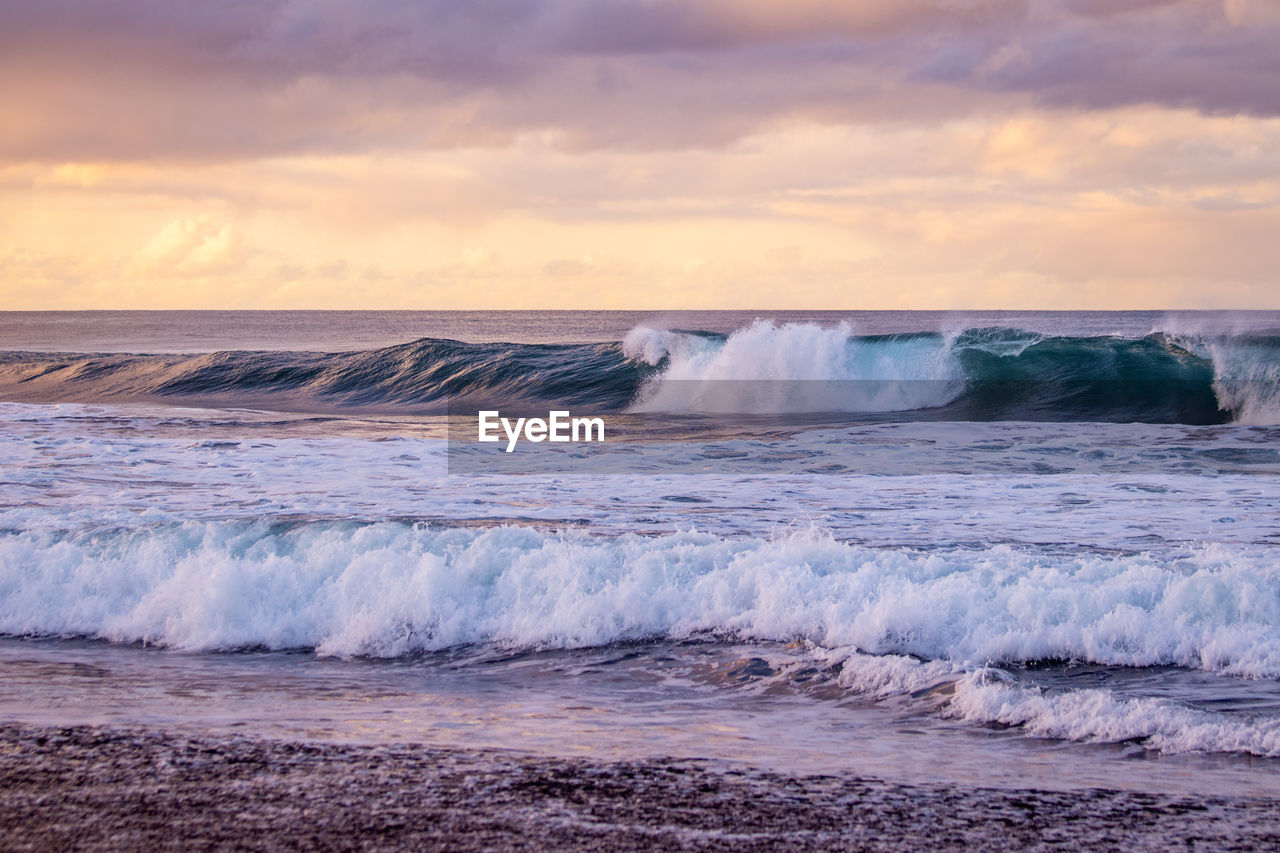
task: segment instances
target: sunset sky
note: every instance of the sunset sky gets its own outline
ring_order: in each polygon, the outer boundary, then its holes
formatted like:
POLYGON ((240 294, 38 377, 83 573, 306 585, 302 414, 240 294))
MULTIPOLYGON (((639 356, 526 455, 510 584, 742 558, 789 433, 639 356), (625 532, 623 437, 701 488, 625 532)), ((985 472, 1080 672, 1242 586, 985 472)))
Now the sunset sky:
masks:
POLYGON ((1280 1, 1268 0, 382 0, 358 3, 329 0, 5 0, 0 3, 0 308, 1280 308, 1280 1))

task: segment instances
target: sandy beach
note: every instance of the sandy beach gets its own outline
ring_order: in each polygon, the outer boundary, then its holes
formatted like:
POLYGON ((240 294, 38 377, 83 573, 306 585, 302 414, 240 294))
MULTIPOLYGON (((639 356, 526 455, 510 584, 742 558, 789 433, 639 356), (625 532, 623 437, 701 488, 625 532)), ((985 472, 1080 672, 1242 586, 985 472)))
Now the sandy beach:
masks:
POLYGON ((274 849, 625 850, 991 850, 1030 849, 1161 850, 1260 850, 1280 846, 1280 800, 1174 797, 1117 791, 1049 792, 897 784, 849 776, 790 776, 701 761, 669 760, 611 763, 537 757, 509 751, 451 750, 414 745, 348 746, 247 738, 213 738, 160 729, 81 727, 51 728, 9 724, 0 728, 0 826, 8 850, 274 849))

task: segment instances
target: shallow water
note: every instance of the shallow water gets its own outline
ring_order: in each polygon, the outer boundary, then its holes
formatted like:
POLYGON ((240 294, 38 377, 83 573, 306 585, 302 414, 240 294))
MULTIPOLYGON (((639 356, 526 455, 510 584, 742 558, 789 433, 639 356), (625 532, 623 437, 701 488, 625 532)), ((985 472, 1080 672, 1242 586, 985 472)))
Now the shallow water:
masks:
MULTIPOLYGON (((469 650, 385 661, 324 659, 306 652, 185 653, 87 642, 0 640, 0 713, 7 719, 44 725, 79 724, 176 727, 185 731, 352 743, 420 743, 432 746, 507 749, 609 761, 666 757, 699 758, 792 774, 852 774, 910 783, 926 780, 969 786, 1063 790, 1096 787, 1185 795, 1275 796, 1275 771, 1269 760, 1227 755, 1159 755, 1132 744, 1069 744, 1049 738, 1028 738, 1007 727, 969 725, 937 713, 947 681, 919 694, 876 700, 840 689, 832 676, 815 673, 797 650, 770 645, 710 642, 642 643, 584 650, 504 654, 469 650)), ((1241 681, 1238 694, 1273 710, 1280 698, 1276 685, 1241 681)), ((1061 668, 1058 679, 1105 680, 1109 674, 1095 668, 1086 675, 1061 668)))

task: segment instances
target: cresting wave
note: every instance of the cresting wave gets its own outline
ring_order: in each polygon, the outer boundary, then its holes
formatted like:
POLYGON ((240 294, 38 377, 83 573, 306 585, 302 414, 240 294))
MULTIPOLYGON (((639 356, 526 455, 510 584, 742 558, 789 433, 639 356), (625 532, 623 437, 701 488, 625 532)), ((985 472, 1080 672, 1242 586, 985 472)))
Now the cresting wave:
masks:
POLYGON ((958 662, 1017 662, 1056 659, 1128 666, 1170 665, 1257 677, 1280 677, 1280 571, 1268 560, 1216 545, 1174 562, 1139 556, 1048 557, 998 546, 983 550, 883 550, 839 542, 818 529, 763 539, 735 539, 688 531, 658 536, 542 532, 525 527, 440 528, 398 522, 210 522, 160 523, 114 530, 26 531, 0 536, 0 633, 81 635, 202 650, 248 647, 314 648, 326 654, 396 656, 475 643, 495 643, 521 647, 574 648, 652 637, 683 637, 706 631, 767 640, 807 640, 819 645, 958 662))
POLYGON ((1083 740, 1151 739, 1152 748, 1280 755, 1280 719, 1230 718, 1159 699, 1127 699, 1099 689, 1056 693, 1012 682, 990 666, 1054 659, 1133 667, 1167 664, 1237 676, 1280 677, 1280 574, 1270 559, 1216 546, 1171 563, 1142 556, 1051 558, 1006 548, 937 551, 881 550, 842 543, 815 529, 764 539, 730 539, 688 531, 660 536, 607 537, 506 527, 477 530, 379 522, 169 522, 137 528, 27 531, 0 536, 0 634, 86 636, 196 650, 311 648, 324 655, 393 657, 476 644, 522 649, 582 648, 640 639, 679 639, 707 635, 758 641, 802 641, 821 664, 839 664, 841 684, 862 695, 903 695, 942 685, 943 714, 1020 726, 1033 733, 1083 740))
POLYGON ((940 418, 981 421, 1089 421, 1206 424, 1235 422, 1280 423, 1280 336, 1195 336, 1154 332, 1143 337, 1057 337, 1004 328, 970 329, 950 334, 926 333, 857 336, 844 324, 825 329, 814 325, 758 322, 728 336, 636 328, 625 339, 622 350, 630 358, 655 368, 633 406, 642 411, 774 412, 917 412, 940 418))
POLYGON ((859 336, 847 325, 775 324, 762 321, 728 334, 636 328, 620 344, 475 344, 428 338, 384 349, 341 353, 222 352, 198 355, 159 355, 0 353, 0 397, 23 402, 154 400, 306 411, 336 409, 441 412, 450 404, 557 406, 597 412, 725 412, 761 414, 796 412, 894 413, 901 419, 1084 421, 1208 424, 1280 422, 1280 335, 1194 336, 1156 332, 1143 337, 1055 337, 999 327, 955 332, 859 336))

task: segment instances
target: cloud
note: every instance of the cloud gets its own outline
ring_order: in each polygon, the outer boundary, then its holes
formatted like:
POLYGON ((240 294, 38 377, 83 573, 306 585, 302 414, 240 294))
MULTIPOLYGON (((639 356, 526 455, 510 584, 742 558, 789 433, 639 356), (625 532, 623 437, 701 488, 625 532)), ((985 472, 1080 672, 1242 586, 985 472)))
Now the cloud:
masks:
POLYGON ((0 296, 14 307, 931 307, 1128 307, 1148 305, 1274 305, 1280 207, 1280 6, 1273 0, 710 0, 227 0, 218 4, 117 0, 18 0, 0 5, 0 296))
POLYGON ((582 0, 563 5, 555 45, 572 51, 597 54, 660 53, 719 51, 772 44, 807 42, 829 43, 839 40, 867 40, 930 34, 958 34, 987 27, 1002 20, 1024 19, 1029 0, 862 0, 856 3, 832 3, 825 0, 693 0, 659 0, 647 2, 599 2, 582 0))
POLYGON ((142 274, 157 276, 201 276, 231 272, 238 269, 246 254, 242 238, 236 229, 229 225, 216 223, 208 214, 171 221, 154 235, 138 253, 135 259, 135 269, 142 274))
POLYGON ((722 149, 565 151, 534 137, 504 148, 241 162, 194 168, 184 165, 28 165, 0 170, 0 216, 7 222, 0 251, 0 294, 12 307, 368 307, 826 308, 1103 307, 1274 307, 1280 211, 1280 119, 1202 116, 1191 111, 1132 108, 1120 112, 1047 114, 1039 109, 979 121, 963 118, 936 125, 795 125, 750 137, 722 149), (30 198, 24 215, 6 216, 5 201, 30 198))
POLYGON ((925 121, 1023 110, 1028 104, 1070 109, 1153 104, 1214 114, 1280 115, 1280 12, 1271 0, 873 0, 841 4, 808 0, 377 0, 356 5, 329 0, 260 0, 211 4, 139 0, 20 0, 0 5, 0 158, 13 160, 213 159, 510 145, 525 134, 547 134, 569 149, 720 147, 785 122, 925 121))

